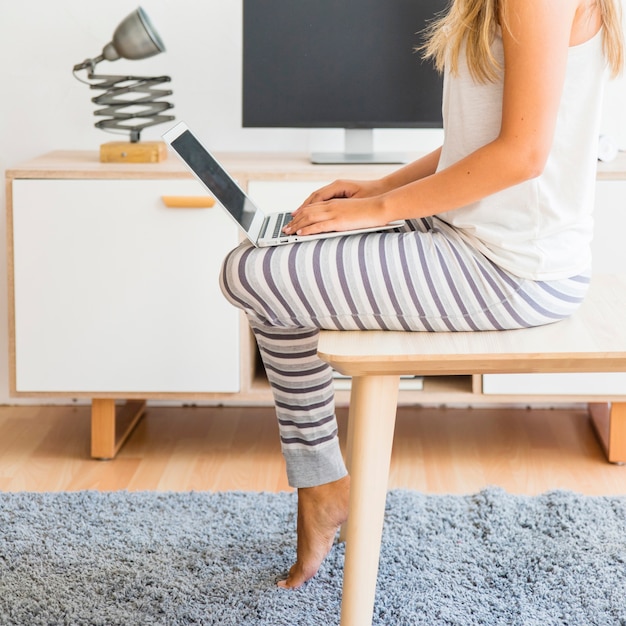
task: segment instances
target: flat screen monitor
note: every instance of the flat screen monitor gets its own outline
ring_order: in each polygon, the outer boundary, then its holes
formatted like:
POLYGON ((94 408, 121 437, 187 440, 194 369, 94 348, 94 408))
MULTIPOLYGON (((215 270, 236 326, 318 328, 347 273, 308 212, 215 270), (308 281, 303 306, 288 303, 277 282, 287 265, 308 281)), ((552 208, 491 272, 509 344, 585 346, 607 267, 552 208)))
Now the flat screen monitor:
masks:
POLYGON ((441 128, 442 78, 430 62, 423 61, 416 49, 422 42, 422 32, 429 21, 446 8, 448 0, 243 0, 243 91, 242 122, 244 127, 319 128, 346 128, 346 150, 344 155, 324 155, 320 160, 342 161, 393 160, 384 156, 371 154, 372 128, 441 128))

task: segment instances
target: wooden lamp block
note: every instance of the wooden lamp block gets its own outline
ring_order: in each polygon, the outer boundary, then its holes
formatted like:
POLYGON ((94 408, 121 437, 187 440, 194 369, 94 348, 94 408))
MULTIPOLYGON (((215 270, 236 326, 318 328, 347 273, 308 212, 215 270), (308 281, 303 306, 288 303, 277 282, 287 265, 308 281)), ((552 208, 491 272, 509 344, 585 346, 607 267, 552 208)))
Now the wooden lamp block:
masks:
POLYGON ((109 142, 101 145, 100 150, 100 161, 104 163, 120 163, 124 162, 133 163, 155 163, 163 161, 167 158, 167 148, 165 142, 152 141, 154 142, 109 142))

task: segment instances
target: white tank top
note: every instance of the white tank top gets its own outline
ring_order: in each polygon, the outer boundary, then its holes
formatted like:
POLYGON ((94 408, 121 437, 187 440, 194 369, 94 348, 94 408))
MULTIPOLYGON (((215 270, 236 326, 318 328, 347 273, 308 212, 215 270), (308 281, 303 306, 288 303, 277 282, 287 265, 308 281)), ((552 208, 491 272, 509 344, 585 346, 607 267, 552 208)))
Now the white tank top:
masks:
MULTIPOLYGON (((437 216, 455 227, 463 237, 495 263, 517 276, 538 280, 559 279, 579 274, 590 267, 594 200, 602 94, 606 76, 606 65, 602 50, 602 37, 599 33, 590 40, 569 50, 566 74, 553 143, 545 168, 540 176, 484 198, 479 201, 452 211, 442 213, 437 216)), ((470 76, 465 61, 461 56, 458 75, 444 74, 443 113, 445 136, 439 167, 443 169, 496 138, 500 129, 502 109, 502 75, 495 81, 484 84, 476 83, 470 76)), ((503 64, 504 58, 501 37, 497 37, 493 44, 495 57, 503 64)))

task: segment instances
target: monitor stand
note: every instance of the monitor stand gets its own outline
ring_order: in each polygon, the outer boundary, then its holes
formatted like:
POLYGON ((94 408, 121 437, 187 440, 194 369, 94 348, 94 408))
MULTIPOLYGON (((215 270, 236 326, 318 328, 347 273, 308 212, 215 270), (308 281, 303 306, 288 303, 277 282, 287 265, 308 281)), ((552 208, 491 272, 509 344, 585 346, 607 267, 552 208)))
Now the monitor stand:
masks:
POLYGON ((345 129, 345 152, 312 153, 310 159, 312 163, 317 164, 400 164, 408 162, 407 155, 403 153, 377 152, 373 152, 373 129, 345 129))

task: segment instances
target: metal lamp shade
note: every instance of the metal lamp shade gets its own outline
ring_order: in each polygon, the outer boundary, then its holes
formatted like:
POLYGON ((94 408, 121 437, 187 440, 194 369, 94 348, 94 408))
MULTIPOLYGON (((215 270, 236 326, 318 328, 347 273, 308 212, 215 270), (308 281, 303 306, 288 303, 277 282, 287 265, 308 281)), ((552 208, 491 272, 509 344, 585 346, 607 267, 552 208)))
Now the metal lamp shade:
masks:
POLYGON ((102 57, 107 60, 112 61, 122 58, 134 60, 144 59, 165 51, 165 47, 161 39, 155 30, 143 9, 140 7, 129 15, 119 24, 114 33, 112 41, 103 48, 102 57))

